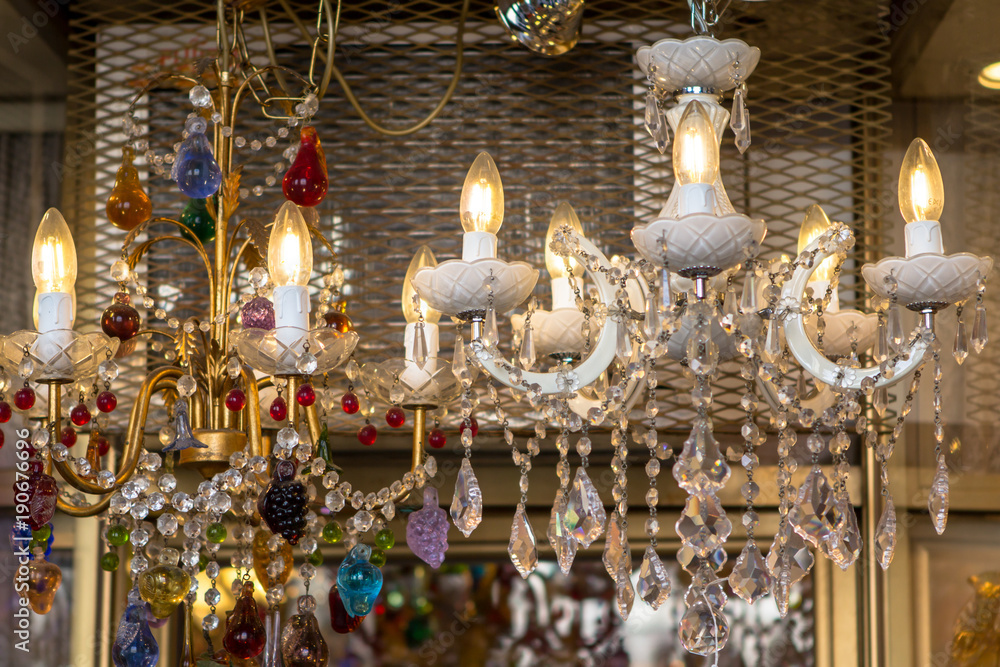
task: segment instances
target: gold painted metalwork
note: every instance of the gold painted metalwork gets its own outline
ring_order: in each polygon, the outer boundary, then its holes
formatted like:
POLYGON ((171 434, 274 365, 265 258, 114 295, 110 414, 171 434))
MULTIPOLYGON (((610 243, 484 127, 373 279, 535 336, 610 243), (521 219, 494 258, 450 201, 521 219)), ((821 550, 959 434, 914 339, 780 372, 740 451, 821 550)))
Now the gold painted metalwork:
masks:
POLYGON ((211 479, 215 474, 225 471, 229 466, 229 459, 232 454, 245 448, 247 443, 247 435, 241 431, 222 429, 223 430, 194 429, 193 436, 208 447, 204 448, 190 447, 179 452, 178 465, 198 471, 206 479, 211 479))

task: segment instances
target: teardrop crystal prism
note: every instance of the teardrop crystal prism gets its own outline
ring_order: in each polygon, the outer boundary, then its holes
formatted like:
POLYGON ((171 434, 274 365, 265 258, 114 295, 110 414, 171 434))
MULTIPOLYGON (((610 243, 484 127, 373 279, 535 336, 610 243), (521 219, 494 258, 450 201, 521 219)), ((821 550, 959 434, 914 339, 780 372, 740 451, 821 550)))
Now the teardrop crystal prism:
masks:
POLYGON ((497 345, 499 341, 496 312, 491 302, 486 310, 482 331, 482 340, 486 345, 493 346, 497 345))
POLYGON ((986 311, 984 306, 980 305, 976 309, 972 335, 972 345, 977 354, 982 352, 988 341, 988 335, 986 315, 986 311))
POLYGON ((725 458, 721 452, 707 420, 701 418, 695 424, 683 448, 672 469, 673 475, 681 487, 690 493, 702 494, 722 488, 730 477, 731 469, 725 458))
POLYGON ((698 599, 689 607, 680 620, 678 631, 681 643, 688 652, 704 656, 711 655, 723 649, 729 639, 729 626, 728 621, 722 611, 714 608, 703 599, 698 599))
POLYGON ((658 295, 651 292, 646 299, 643 324, 643 332, 647 340, 655 340, 658 336, 660 332, 660 312, 658 295))
POLYGON ((631 580, 631 562, 629 558, 628 564, 622 563, 615 578, 616 584, 616 608, 623 621, 628 619, 634 603, 635 594, 631 580))
POLYGON ((742 89, 738 88, 734 93, 732 110, 730 120, 730 128, 735 132, 741 129, 744 125, 745 119, 743 113, 745 109, 745 97, 742 89))
POLYGON ((872 400, 872 404, 879 416, 884 416, 888 405, 888 389, 884 386, 880 386, 875 389, 872 400))
POLYGON ((602 534, 607 516, 600 496, 583 466, 578 468, 566 498, 565 520, 567 528, 572 536, 586 549, 602 534))
POLYGON ((787 573, 789 585, 794 584, 805 576, 813 567, 815 560, 813 553, 804 539, 786 523, 784 528, 777 533, 768 553, 766 562, 772 577, 772 583, 776 583, 783 571, 787 573), (782 546, 785 548, 782 556, 782 546))
POLYGON ((727 517, 719 499, 712 493, 704 496, 692 495, 688 497, 684 509, 674 528, 684 544, 692 548, 698 557, 707 558, 718 549, 723 546, 731 533, 732 523, 727 517))
POLYGON ((801 487, 797 498, 788 514, 788 520, 793 529, 816 548, 821 548, 823 542, 840 533, 845 518, 825 474, 819 466, 815 465, 807 476, 801 487))
POLYGON ((508 553, 512 562, 522 578, 526 578, 537 568, 538 560, 535 536, 526 515, 523 504, 519 503, 512 524, 510 540, 508 546, 508 553))
POLYGON ((938 457, 938 463, 932 483, 928 500, 928 507, 934 528, 938 535, 943 534, 947 524, 949 505, 949 476, 944 454, 938 457))
POLYGON ((873 358, 875 362, 880 363, 886 361, 889 357, 890 352, 889 347, 887 327, 883 321, 878 327, 876 342, 873 354, 873 358))
POLYGON ((821 550, 826 556, 843 570, 849 568, 857 559, 862 549, 863 542, 856 514, 846 495, 837 498, 837 512, 843 519, 839 530, 821 543, 821 550))
POLYGON ((888 309, 887 324, 887 332, 888 340, 892 349, 898 349, 902 343, 904 336, 901 317, 901 309, 897 304, 888 309))
POLYGON ((454 348, 452 363, 452 371, 457 377, 461 376, 462 372, 466 370, 466 359, 464 337, 460 334, 456 334, 454 348))
POLYGON ((740 302, 740 311, 744 314, 756 313, 760 310, 759 305, 757 291, 757 280, 753 270, 748 270, 744 284, 740 302))
POLYGON ((418 322, 415 327, 413 346, 413 360, 416 364, 418 368, 424 368, 427 362, 428 356, 428 348, 427 339, 425 333, 425 326, 423 322, 418 322))
POLYGON ((968 335, 964 319, 959 318, 957 323, 955 340, 953 348, 953 355, 957 363, 961 365, 968 356, 969 352, 968 345, 968 335))
POLYGON ((651 137, 655 138, 659 125, 663 122, 657 102, 655 94, 653 90, 649 90, 646 95, 645 100, 644 123, 645 128, 651 137))
POLYGON ((616 356, 623 366, 627 365, 631 359, 632 351, 632 342, 629 333, 629 329, 624 319, 615 325, 617 327, 616 348, 616 356))
POLYGON ((658 295, 659 299, 660 312, 661 320, 674 306, 674 296, 671 285, 670 271, 664 268, 660 272, 660 282, 658 295))
POLYGON ((876 557, 883 570, 888 568, 893 558, 897 540, 897 525, 896 514, 892 497, 888 496, 886 500, 885 506, 876 528, 875 539, 875 547, 876 557))
POLYGON ((667 123, 664 118, 661 117, 657 127, 653 135, 654 142, 657 149, 661 154, 665 154, 666 151, 670 144, 669 128, 667 123))
POLYGON ((478 480, 472 468, 470 460, 467 456, 462 462, 456 480, 456 485, 450 510, 450 514, 454 525, 468 538, 482 520, 482 494, 478 480))
POLYGON ((568 495, 566 490, 560 488, 557 492, 550 516, 550 520, 547 531, 547 538, 555 553, 557 562, 563 574, 568 574, 574 560, 579 543, 572 533, 567 524, 567 515, 568 495))
POLYGON ((772 578, 764 559, 755 542, 749 541, 745 546, 737 560, 729 577, 729 584, 734 593, 748 603, 752 604, 769 593, 772 586, 772 578))
POLYGON ((623 567, 631 572, 631 556, 622 517, 615 510, 609 518, 607 532, 605 536, 605 548, 602 558, 605 568, 612 580, 617 581, 619 572, 623 567))
POLYGON ((741 115, 740 129, 735 131, 735 144, 741 155, 744 154, 751 144, 751 134, 749 112, 745 107, 741 115))
POLYGON ((533 327, 526 325, 523 331, 518 360, 521 366, 525 370, 530 370, 535 364, 537 357, 534 341, 533 327))
POLYGON ((781 336, 779 327, 776 319, 768 319, 766 326, 766 332, 763 350, 765 359, 773 363, 781 356, 781 336))
POLYGON ((639 597, 655 611, 669 598, 671 590, 671 583, 666 568, 653 547, 651 545, 646 548, 639 573, 638 588, 639 597))

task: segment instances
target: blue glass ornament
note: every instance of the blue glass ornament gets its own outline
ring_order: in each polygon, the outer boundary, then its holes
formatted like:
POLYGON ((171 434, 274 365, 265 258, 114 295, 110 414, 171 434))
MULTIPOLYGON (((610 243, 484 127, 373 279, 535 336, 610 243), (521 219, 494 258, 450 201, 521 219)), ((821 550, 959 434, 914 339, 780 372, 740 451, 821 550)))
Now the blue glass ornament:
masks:
POLYGON ((148 624, 145 604, 141 598, 137 589, 132 589, 128 596, 128 603, 117 630, 114 644, 112 648, 112 656, 115 667, 153 667, 158 663, 159 650, 148 624))
POLYGON ((351 616, 364 616, 369 614, 382 586, 383 578, 381 571, 369 562, 371 554, 371 547, 364 544, 359 544, 352 548, 338 569, 337 578, 337 586, 344 605, 351 616))
POLYGON ((205 134, 207 123, 203 118, 196 116, 188 119, 185 126, 188 135, 179 148, 171 173, 172 178, 176 181, 181 192, 190 198, 203 199, 215 194, 219 189, 222 179, 221 171, 212 153, 212 148, 205 134))

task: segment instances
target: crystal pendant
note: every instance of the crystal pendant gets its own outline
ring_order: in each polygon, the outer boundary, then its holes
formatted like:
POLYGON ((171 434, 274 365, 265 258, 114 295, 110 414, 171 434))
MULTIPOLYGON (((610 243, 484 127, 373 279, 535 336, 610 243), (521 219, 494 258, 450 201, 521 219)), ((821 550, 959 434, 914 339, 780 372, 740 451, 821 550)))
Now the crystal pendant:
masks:
POLYGON ((624 318, 615 325, 617 329, 616 342, 616 356, 623 366, 628 364, 632 355, 632 343, 627 324, 624 318))
POLYGON ((579 543, 567 526, 567 507, 568 503, 566 490, 559 488, 551 512, 547 533, 548 540, 555 553, 558 565, 563 574, 568 574, 574 560, 579 543))
POLYGON ((460 377, 463 371, 466 371, 466 361, 465 346, 463 336, 460 334, 456 334, 452 364, 452 372, 458 377, 460 377))
POLYGON ((252 583, 247 581, 243 585, 231 615, 227 620, 225 634, 223 640, 223 646, 229 654, 237 658, 246 659, 254 658, 262 653, 266 642, 266 631, 261 621, 256 603, 253 596, 254 587, 252 583))
POLYGON ((692 431, 674 465, 672 471, 674 477, 682 488, 691 493, 701 494, 722 488, 730 477, 731 469, 725 458, 721 453, 707 420, 699 419, 692 428, 692 431))
POLYGON ((627 620, 631 612, 635 597, 635 594, 631 580, 631 562, 629 558, 629 563, 622 563, 615 578, 616 584, 616 607, 619 615, 623 620, 627 620))
POLYGON ((499 340, 496 312, 491 302, 486 309, 481 338, 484 343, 489 346, 494 346, 498 344, 499 340))
POLYGON ((943 533, 947 524, 949 505, 949 475, 944 455, 939 455, 937 468, 931 486, 928 502, 928 507, 934 528, 939 535, 943 533))
POLYGON ((581 466, 577 470, 576 474, 566 497, 565 521, 570 534, 586 549, 602 534, 607 516, 600 496, 589 477, 585 469, 581 466))
POLYGON ((645 128, 651 137, 655 138, 660 125, 663 121, 660 112, 654 91, 650 89, 645 96, 645 105, 644 122, 645 128))
POLYGON ((424 368, 427 362, 428 356, 428 346, 425 331, 425 326, 423 322, 418 322, 415 327, 413 347, 413 360, 416 364, 418 368, 424 368))
POLYGON ((757 280, 753 270, 748 270, 745 281, 740 301, 740 311, 744 314, 756 313, 760 310, 758 302, 757 287, 757 280))
POLYGON ((776 319, 768 319, 766 326, 766 332, 763 350, 765 359, 773 363, 777 361, 781 356, 781 336, 779 327, 776 319))
POLYGON ((618 572, 624 568, 631 572, 631 555, 624 526, 624 519, 616 511, 611 515, 608 525, 607 533, 605 537, 605 549, 602 557, 603 563, 609 575, 614 581, 618 581, 618 572))
POLYGON ((884 323, 880 323, 878 327, 877 334, 876 343, 873 354, 873 360, 880 364, 888 359, 890 352, 889 348, 887 327, 884 323))
POLYGON ((647 340, 655 340, 659 335, 661 328, 661 324, 659 300, 656 294, 650 293, 646 300, 643 324, 643 331, 647 340))
POLYGON ((262 660, 261 667, 288 667, 282 664, 281 651, 281 627, 280 608, 276 605, 267 611, 267 615, 264 622, 267 639, 265 645, 264 651, 261 657, 262 660))
POLYGON ((208 199, 189 199, 181 213, 179 221, 188 231, 190 235, 202 243, 208 243, 214 239, 216 230, 214 219, 208 210, 208 199))
POLYGON ((751 130, 750 128, 749 113, 745 107, 741 115, 742 119, 742 126, 739 130, 735 131, 735 144, 741 155, 744 154, 751 144, 751 130))
POLYGON ((789 574, 788 570, 781 570, 774 575, 772 593, 780 618, 784 619, 787 615, 789 607, 791 588, 792 583, 789 574))
POLYGON ((840 530, 821 543, 820 548, 826 556, 844 571, 854 563, 862 550, 863 542, 856 514, 845 494, 837 500, 837 513, 843 517, 840 530))
POLYGON ((152 205, 150 199, 143 190, 137 169, 133 166, 134 152, 132 146, 124 146, 122 154, 122 162, 116 174, 115 183, 106 205, 106 213, 109 221, 118 228, 126 231, 130 231, 150 218, 152 214, 152 205))
POLYGON ((957 323, 955 341, 954 340, 953 354, 956 361, 960 366, 968 356, 969 352, 968 345, 968 335, 964 319, 959 318, 957 323))
POLYGON ((730 127, 735 133, 744 127, 746 119, 744 116, 745 106, 745 96, 742 88, 738 87, 734 93, 733 103, 730 120, 730 127))
POLYGON ((157 643, 150 629, 146 611, 146 606, 142 601, 137 590, 133 589, 128 596, 128 604, 119 624, 111 652, 115 667, 153 667, 158 664, 159 652, 157 643))
POLYGON ((365 616, 369 614, 376 599, 382 587, 383 579, 381 570, 369 562, 372 555, 372 548, 366 544, 357 544, 348 553, 337 570, 336 584, 345 607, 351 616, 365 616))
POLYGON ((715 654, 724 648, 729 638, 729 624, 724 614, 710 605, 705 599, 698 599, 689 607, 680 620, 678 631, 681 643, 688 652, 704 656, 715 654))
POLYGON ((522 578, 526 578, 537 568, 538 560, 535 536, 526 516, 523 504, 519 503, 512 524, 510 540, 508 546, 508 553, 512 562, 522 578))
POLYGON ((221 171, 213 155, 211 146, 205 135, 207 124, 202 117, 191 117, 185 124, 188 135, 179 148, 170 176, 176 181, 181 192, 190 198, 207 198, 218 191, 222 181, 221 171))
POLYGON ((895 305, 889 308, 887 319, 887 334, 890 345, 892 349, 898 349, 902 343, 904 336, 901 318, 900 307, 895 305))
POLYGON ((283 661, 283 667, 326 667, 329 662, 329 649, 321 633, 313 611, 316 605, 315 600, 311 595, 303 595, 298 601, 299 613, 290 617, 281 634, 281 654, 283 661))
POLYGON ((889 403, 888 390, 886 386, 880 386, 875 389, 872 400, 872 404, 879 416, 884 416, 889 403))
POLYGON ((817 464, 812 469, 800 488, 798 496, 788 514, 788 520, 793 529, 816 548, 820 548, 825 541, 839 534, 843 528, 845 517, 822 469, 817 464))
POLYGON ((988 334, 985 307, 980 305, 976 307, 976 312, 973 326, 972 339, 973 348, 977 354, 982 352, 988 341, 988 334))
POLYGON ((141 598, 148 603, 155 618, 164 619, 172 615, 177 607, 188 593, 191 587, 191 576, 178 566, 180 553, 175 549, 171 548, 164 548, 161 552, 158 564, 142 573, 137 581, 141 598))
POLYGON ((793 530, 786 522, 784 529, 777 534, 769 550, 766 562, 772 577, 772 582, 776 585, 781 574, 786 572, 789 585, 794 584, 805 576, 813 567, 815 559, 809 546, 801 536, 793 530), (782 544, 784 548, 784 558, 780 557, 782 544))
POLYGON ((883 570, 887 569, 893 558, 897 540, 897 522, 894 504, 890 495, 886 500, 885 506, 876 528, 875 545, 876 557, 883 570))
POLYGON ((447 512, 439 507, 438 490, 428 485, 423 488, 423 507, 408 516, 406 532, 408 548, 418 557, 436 570, 443 562, 445 552, 448 548, 447 536, 450 525, 447 518, 447 512))
POLYGON ((692 495, 688 497, 683 511, 674 528, 684 544, 692 548, 697 556, 705 558, 724 545, 732 530, 732 526, 718 498, 713 493, 705 496, 692 495))
POLYGON ((639 597, 655 611, 669 598, 671 590, 671 583, 666 568, 654 549, 651 545, 646 548, 639 573, 638 588, 639 597))
POLYGON ((529 370, 536 364, 537 356, 534 341, 533 329, 530 325, 526 325, 523 331, 518 360, 521 366, 525 370, 529 370))
POLYGON ((652 136, 657 150, 664 155, 670 144, 669 128, 667 123, 661 114, 658 125, 652 136))
POLYGON ((482 494, 478 480, 472 468, 470 460, 467 456, 462 462, 457 477, 453 499, 450 509, 451 518, 455 525, 465 537, 469 537, 482 520, 482 494))
POLYGON ((299 149, 294 161, 285 174, 282 183, 282 190, 287 199, 302 207, 314 207, 324 200, 328 189, 328 176, 325 155, 315 129, 309 125, 301 128, 299 149))
POLYGON ((755 542, 749 541, 739 556, 729 577, 729 584, 734 593, 748 603, 752 604, 769 593, 773 583, 772 577, 761 553, 755 542))

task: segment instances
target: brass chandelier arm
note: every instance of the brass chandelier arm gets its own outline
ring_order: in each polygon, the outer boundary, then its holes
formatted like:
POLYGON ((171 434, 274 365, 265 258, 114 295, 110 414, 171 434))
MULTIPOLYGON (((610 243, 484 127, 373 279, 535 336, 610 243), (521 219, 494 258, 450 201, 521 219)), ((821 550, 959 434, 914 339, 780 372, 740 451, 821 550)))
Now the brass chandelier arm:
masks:
POLYGON ((262 438, 262 432, 260 415, 258 386, 253 375, 246 366, 241 366, 241 374, 244 381, 247 397, 246 411, 247 421, 246 429, 251 456, 265 456, 262 438))
MULTIPOLYGON (((261 23, 265 46, 269 59, 272 64, 277 64, 277 60, 272 37, 266 11, 266 6, 262 6, 258 11, 258 15, 260 19, 261 23)), ((275 77, 281 89, 286 96, 290 94, 287 83, 285 80, 282 72, 276 70, 275 77)))
POLYGON ((178 80, 187 82, 197 86, 200 82, 195 78, 176 73, 165 72, 156 76, 137 93, 133 97, 129 104, 128 111, 130 112, 134 110, 135 106, 144 95, 157 86, 166 81, 173 80, 178 80))
POLYGON ((139 261, 146 252, 156 243, 169 240, 176 241, 186 244, 195 249, 198 253, 204 264, 209 277, 210 282, 214 280, 214 274, 209 257, 205 251, 200 245, 184 237, 171 235, 163 235, 146 240, 135 249, 128 259, 129 268, 134 270, 139 261))

